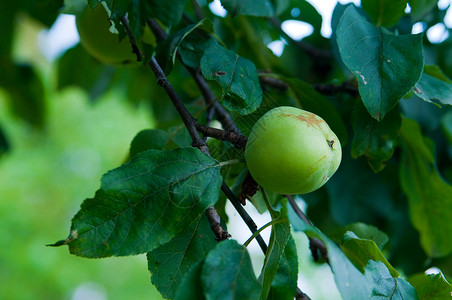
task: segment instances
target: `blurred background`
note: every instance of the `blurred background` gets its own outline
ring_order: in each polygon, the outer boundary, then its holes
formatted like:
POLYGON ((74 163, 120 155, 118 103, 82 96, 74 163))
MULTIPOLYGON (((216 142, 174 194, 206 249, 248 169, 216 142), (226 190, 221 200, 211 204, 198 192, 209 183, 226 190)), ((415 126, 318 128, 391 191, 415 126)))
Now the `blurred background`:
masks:
MULTIPOLYGON (((73 16, 61 14, 50 30, 26 14, 16 16, 13 38, 13 58, 15 62, 30 65, 41 80, 44 90, 45 126, 33 126, 18 117, 12 108, 10 94, 0 87, 0 126, 9 143, 1 145, 4 151, 0 153, 0 264, 0 299, 69 299, 73 300, 90 299, 94 300, 117 299, 162 299, 151 283, 145 255, 140 256, 91 260, 70 255, 65 247, 53 248, 44 246, 65 238, 69 234, 70 221, 84 199, 92 197, 99 186, 102 174, 118 166, 127 159, 130 142, 139 130, 153 127, 152 110, 145 102, 131 103, 122 87, 111 89, 93 102, 92 95, 78 87, 68 85, 59 89, 57 70, 60 58, 63 52, 77 45, 78 39, 73 16)), ((306 239, 303 234, 295 233, 300 261, 300 288, 314 299, 340 299, 328 266, 316 266, 312 261, 306 239)), ((332 11, 337 1, 317 1, 310 1, 323 16, 322 36, 331 36, 330 20, 332 11)), ((229 231, 240 242, 244 242, 250 235, 244 224, 229 206, 228 211, 231 216, 229 231)), ((286 24, 284 29, 298 41, 309 34, 311 25, 296 20, 296 23, 286 24)), ((257 245, 251 245, 250 250, 256 270, 260 269, 263 257, 257 245)), ((260 227, 269 220, 269 216, 257 214, 249 204, 247 208, 260 227)), ((446 38, 444 29, 439 28, 428 35, 431 42, 440 41, 446 38)), ((284 41, 275 41, 268 45, 277 56, 284 46, 284 41)), ((224 13, 218 1, 211 3, 211 9, 220 15, 224 13)), ((445 8, 450 1, 440 1, 445 8)), ((358 1, 340 1, 345 3, 358 1)), ((268 229, 264 235, 268 238, 268 229)), ((449 15, 452 23, 450 8, 449 15)))

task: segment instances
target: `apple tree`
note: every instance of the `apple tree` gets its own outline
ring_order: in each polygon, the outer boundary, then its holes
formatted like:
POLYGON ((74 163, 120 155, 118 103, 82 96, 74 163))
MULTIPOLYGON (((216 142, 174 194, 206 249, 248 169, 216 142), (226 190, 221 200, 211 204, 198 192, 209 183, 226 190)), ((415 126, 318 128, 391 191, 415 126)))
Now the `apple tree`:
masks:
MULTIPOLYGON (((447 299, 451 298, 452 256, 452 45, 451 13, 436 1, 362 0, 360 6, 337 3, 331 19, 332 36, 321 36, 322 17, 311 3, 323 1, 287 0, 220 0, 226 16, 213 13, 207 0, 106 0, 19 1, 0 4, 2 42, 0 52, 0 86, 15 100, 10 103, 17 116, 38 127, 45 124, 42 81, 34 69, 15 62, 11 54, 13 18, 16 12, 24 12, 49 27, 61 13, 75 15, 81 43, 65 52, 57 61, 59 89, 75 84, 89 92, 92 100, 107 92, 122 91, 132 103, 146 103, 156 125, 138 132, 130 141, 130 150, 124 163, 103 175, 98 189, 90 199, 80 199, 81 206, 73 218, 67 236, 48 246, 67 246, 71 254, 86 258, 98 258, 146 254, 151 283, 168 299, 311 299, 298 282, 304 271, 299 265, 299 255, 310 252, 310 260, 329 266, 342 299, 447 299), (266 112, 279 107, 299 108, 325 123, 334 138, 325 138, 320 130, 299 130, 292 124, 300 121, 300 116, 287 123, 277 118, 260 119, 266 112), (226 205, 231 205, 247 226, 249 238, 244 244, 227 231, 231 224, 226 205), (284 30, 283 24, 291 19, 312 25, 312 35, 297 41, 284 30), (314 153, 323 159, 333 147, 342 154, 328 162, 328 172, 318 177, 314 153), (247 247, 255 239, 265 256, 262 266, 253 266, 247 247), (270 222, 259 228, 249 212, 252 205, 260 213, 270 215, 270 222), (302 232, 309 241, 309 247, 298 249, 293 236, 302 232), (439 25, 446 39, 435 41, 426 34, 439 25), (275 55, 267 45, 277 40, 283 45, 282 54, 275 55), (264 231, 271 232, 268 241, 260 235, 264 231), (309 146, 313 155, 302 152, 309 146), (250 136, 261 141, 251 144, 250 136), (437 274, 425 272, 434 267, 437 274)), ((0 129, 0 152, 8 151, 8 135, 0 129)), ((311 119, 307 126, 321 126, 311 119)), ((113 131, 106 139, 116 138, 113 131)))

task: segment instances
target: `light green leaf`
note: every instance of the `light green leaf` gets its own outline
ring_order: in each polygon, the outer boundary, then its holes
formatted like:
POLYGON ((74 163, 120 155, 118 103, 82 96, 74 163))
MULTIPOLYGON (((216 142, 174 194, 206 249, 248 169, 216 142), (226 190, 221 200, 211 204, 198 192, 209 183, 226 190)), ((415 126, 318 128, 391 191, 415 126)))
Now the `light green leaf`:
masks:
POLYGON ((293 300, 297 292, 298 266, 298 256, 295 241, 291 234, 284 250, 283 256, 282 256, 269 293, 268 296, 268 300, 293 300))
POLYGON ((222 5, 228 12, 231 16, 242 15, 269 17, 273 16, 274 10, 271 1, 267 0, 221 0, 222 5))
POLYGON ((422 75, 419 81, 413 89, 414 93, 419 97, 427 102, 433 103, 439 105, 443 104, 452 105, 452 82, 442 72, 437 66, 426 66, 422 75))
POLYGON ((253 269, 248 251, 244 246, 240 245, 234 240, 227 240, 218 244, 215 249, 211 250, 205 260, 202 270, 202 275, 201 277, 205 295, 207 300, 224 300, 228 299, 253 300, 258 299, 261 291, 261 285, 256 278, 253 269))
POLYGON ((432 141, 426 138, 422 135, 420 126, 414 121, 407 119, 403 119, 402 124, 401 140, 402 152, 402 159, 400 167, 400 179, 402 188, 408 199, 411 218, 413 225, 420 233, 421 245, 428 255, 432 257, 440 257, 448 255, 452 252, 452 240, 450 235, 452 230, 452 186, 443 180, 438 172, 435 164, 434 151, 432 141))
POLYGON ((248 114, 256 110, 262 102, 262 91, 259 82, 255 65, 250 61, 238 55, 232 51, 224 48, 219 45, 214 45, 206 50, 201 60, 201 70, 204 76, 208 80, 214 80, 220 84, 222 92, 222 104, 228 109, 243 115, 248 114))
POLYGON ((383 28, 378 28, 366 20, 352 4, 345 11, 340 19, 336 32, 338 46, 343 62, 358 80, 360 94, 364 104, 371 116, 378 120, 382 119, 415 84, 420 78, 423 67, 422 34, 412 35, 396 35, 383 28))
POLYGON ((195 223, 188 227, 167 243, 147 253, 148 264, 148 268, 152 275, 151 279, 154 285, 165 298, 174 298, 177 290, 185 274, 187 274, 192 265, 199 261, 204 259, 208 252, 216 246, 215 236, 212 231, 205 215, 201 215, 195 223))
POLYGON ((407 5, 408 0, 362 0, 361 3, 362 7, 368 14, 374 23, 378 26, 382 26, 389 27, 396 24, 405 13, 405 9, 407 5))
POLYGON ((274 278, 277 272, 279 264, 285 248, 290 236, 290 225, 287 218, 287 210, 284 205, 281 213, 273 212, 273 214, 277 214, 276 218, 272 217, 273 220, 278 222, 272 225, 272 230, 269 243, 261 273, 259 280, 262 284, 262 290, 259 299, 263 300, 267 299, 274 278))
POLYGON ((347 256, 354 264, 355 266, 363 272, 365 267, 370 260, 383 262, 386 266, 394 278, 399 276, 398 272, 394 269, 381 252, 376 243, 372 240, 359 238, 357 235, 350 231, 344 235, 342 242, 341 248, 347 256))
POLYGON ((366 266, 365 275, 368 280, 373 283, 373 288, 372 295, 371 299, 380 300, 418 300, 416 293, 415 289, 406 280, 399 278, 393 278, 386 267, 384 263, 380 262, 370 261, 368 265, 366 266))
POLYGON ((444 278, 442 274, 431 274, 427 275, 422 273, 411 276, 407 279, 416 290, 419 300, 437 300, 450 299, 452 296, 452 285, 444 278))
POLYGON ((101 187, 96 193, 94 198, 86 199, 83 203, 80 210, 73 219, 69 237, 65 240, 56 243, 52 246, 68 245, 71 253, 76 255, 95 258, 99 257, 133 255, 151 251, 169 241, 180 232, 195 221, 206 209, 217 201, 222 180, 220 174, 220 166, 218 162, 196 148, 188 147, 166 151, 150 150, 140 153, 133 157, 131 161, 105 174, 102 179, 101 187))
POLYGON ((374 226, 363 223, 352 223, 340 229, 339 232, 341 232, 341 238, 348 231, 352 232, 360 239, 364 239, 373 241, 377 245, 380 250, 384 247, 389 240, 389 237, 383 232, 374 226))

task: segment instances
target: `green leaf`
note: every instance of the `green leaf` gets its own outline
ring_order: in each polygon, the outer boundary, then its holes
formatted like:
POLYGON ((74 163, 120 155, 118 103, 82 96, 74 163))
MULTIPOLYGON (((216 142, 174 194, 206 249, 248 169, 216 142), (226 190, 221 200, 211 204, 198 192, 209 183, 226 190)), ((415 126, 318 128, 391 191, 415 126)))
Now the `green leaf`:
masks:
POLYGON ((204 300, 205 298, 203 291, 201 279, 202 269, 204 261, 205 260, 201 260, 193 265, 187 273, 183 278, 176 293, 175 300, 194 300, 192 299, 200 300, 204 300))
POLYGON ((363 223, 353 223, 346 226, 340 229, 339 231, 341 235, 341 239, 344 234, 349 231, 353 232, 359 239, 364 239, 373 241, 377 245, 380 250, 382 250, 389 240, 389 238, 384 232, 380 231, 377 227, 363 223))
POLYGON ((402 124, 401 144, 402 148, 402 158, 400 166, 400 179, 402 188, 408 199, 411 218, 413 225, 420 233, 421 244, 425 252, 432 257, 440 257, 448 255, 452 252, 452 241, 450 237, 452 230, 452 191, 452 186, 445 182, 441 177, 436 168, 432 141, 426 138, 422 135, 420 126, 414 121, 407 119, 403 119, 402 124))
POLYGON ((4 88, 9 98, 9 103, 15 115, 20 117, 27 122, 32 125, 39 128, 44 126, 46 107, 43 82, 35 69, 30 66, 16 64, 8 59, 4 60, 0 58, 0 87, 4 88))
POLYGON ((286 245, 282 256, 276 273, 274 277, 272 285, 267 299, 272 300, 293 300, 297 292, 298 266, 298 256, 295 241, 291 234, 286 245))
POLYGON ((206 50, 201 60, 201 70, 204 76, 208 80, 214 80, 220 84, 222 92, 222 104, 229 110, 238 112, 240 114, 245 115, 250 113, 257 109, 262 101, 262 91, 259 82, 255 65, 250 61, 238 55, 232 51, 224 48, 218 45, 214 45, 206 50))
POLYGON ((166 243, 197 219, 206 209, 217 201, 222 180, 220 174, 220 167, 217 161, 195 148, 187 147, 167 151, 149 150, 138 154, 128 163, 105 174, 102 179, 101 188, 96 192, 95 197, 84 201, 79 212, 73 217, 70 235, 66 240, 58 242, 52 246, 68 245, 71 253, 76 255, 93 258, 97 257, 118 256, 138 254, 150 251, 166 243))
MULTIPOLYGON (((339 291, 344 299, 357 300, 368 299, 371 295, 373 286, 366 278, 350 261, 337 245, 326 236, 316 227, 308 225, 301 220, 293 213, 289 213, 289 219, 295 231, 302 231, 309 237, 319 238, 325 245, 328 252, 329 264, 334 275, 335 281, 339 291)), ((294 210, 289 208, 289 212, 294 210)))
POLYGON ((426 66, 422 75, 420 79, 416 84, 413 90, 416 95, 427 102, 433 103, 438 105, 443 104, 452 105, 452 83, 448 77, 442 73, 438 66, 426 66))
POLYGON ((400 275, 398 273, 386 259, 375 242, 369 239, 364 239, 360 238, 355 234, 349 230, 344 236, 341 244, 341 248, 354 265, 363 272, 366 266, 370 260, 383 262, 386 266, 393 277, 397 277, 400 275))
POLYGON ((269 243, 261 273, 259 280, 262 284, 262 288, 259 299, 263 300, 267 299, 273 281, 286 245, 290 236, 290 225, 287 218, 287 210, 284 205, 280 213, 274 211, 275 217, 272 216, 272 220, 277 222, 272 225, 272 229, 269 243))
POLYGON ((242 15, 269 17, 273 16, 274 12, 272 4, 269 0, 221 0, 222 5, 228 12, 231 16, 242 15))
POLYGON ((381 300, 387 299, 394 300, 418 300, 415 289, 406 280, 399 278, 393 278, 386 267, 384 263, 380 262, 370 261, 366 267, 365 274, 366 278, 373 283, 372 299, 381 300))
POLYGON ((405 9, 407 5, 408 0, 362 0, 361 3, 362 7, 367 13, 375 24, 378 26, 382 26, 389 27, 395 25, 405 13, 405 9))
POLYGON ((156 49, 156 58, 162 68, 165 72, 167 74, 171 73, 174 64, 176 59, 178 48, 185 38, 186 38, 197 29, 202 29, 208 32, 212 32, 213 30, 211 21, 208 19, 203 19, 195 24, 190 25, 172 34, 166 39, 163 42, 159 43, 156 49))
POLYGON ((240 245, 234 240, 227 240, 218 244, 215 249, 211 250, 205 260, 202 270, 202 277, 201 277, 205 295, 207 300, 221 300, 226 299, 255 300, 259 297, 261 290, 261 285, 256 278, 253 269, 248 251, 244 246, 240 245))
POLYGON ((358 103, 352 113, 352 124, 354 132, 351 154, 353 158, 357 158, 362 155, 366 156, 369 164, 374 172, 379 172, 385 167, 386 163, 393 155, 396 145, 397 138, 399 134, 401 125, 401 117, 398 110, 391 110, 383 120, 379 122, 372 118, 366 112, 365 107, 360 103, 358 103))
POLYGON ((392 109, 403 96, 409 92, 421 76, 423 65, 422 34, 397 36, 383 28, 378 28, 366 20, 352 4, 345 11, 341 18, 336 31, 339 50, 344 63, 357 79, 359 84, 359 91, 365 106, 374 119, 380 120, 392 109))
POLYGON ((147 17, 157 18, 160 21, 167 26, 172 26, 178 24, 182 16, 187 0, 175 0, 169 1, 151 0, 146 1, 147 17))
POLYGON ((288 85, 296 99, 299 106, 303 109, 309 111, 318 115, 325 120, 332 130, 338 137, 342 145, 346 144, 348 139, 348 135, 346 127, 339 113, 332 103, 326 99, 323 95, 317 92, 312 86, 305 82, 298 79, 281 77, 280 79, 284 81, 288 85))
POLYGON ((291 0, 287 10, 285 10, 284 13, 278 16, 278 19, 282 21, 287 20, 297 20, 311 24, 314 28, 314 32, 320 34, 322 23, 322 17, 320 14, 312 4, 305 0, 291 0), (294 9, 299 11, 298 15, 293 15, 292 13, 294 9))
POLYGON ((436 0, 408 0, 409 4, 411 8, 411 14, 414 22, 415 22, 421 19, 428 13, 436 6, 438 1, 436 0))
POLYGON ((452 285, 446 281, 442 274, 431 274, 427 275, 423 273, 412 276, 407 279, 416 290, 417 294, 419 300, 438 300, 449 299, 452 295, 452 285))
POLYGON ((212 231, 205 215, 201 215, 192 225, 188 227, 167 243, 147 253, 148 264, 148 268, 152 275, 152 282, 160 292, 164 298, 174 298, 177 290, 181 283, 183 278, 189 271, 192 265, 205 258, 208 252, 216 246, 215 236, 212 231))
POLYGON ((150 149, 161 150, 168 150, 176 147, 176 145, 172 142, 170 134, 163 130, 159 129, 147 129, 139 132, 134 138, 131 143, 130 150, 130 157, 132 157, 139 153, 150 149))

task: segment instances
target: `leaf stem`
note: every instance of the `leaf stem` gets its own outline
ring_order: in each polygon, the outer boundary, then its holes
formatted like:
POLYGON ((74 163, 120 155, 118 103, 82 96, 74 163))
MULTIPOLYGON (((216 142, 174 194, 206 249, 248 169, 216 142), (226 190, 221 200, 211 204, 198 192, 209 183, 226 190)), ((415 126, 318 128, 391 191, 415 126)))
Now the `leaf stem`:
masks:
POLYGON ((249 247, 248 246, 254 238, 258 235, 264 230, 268 227, 273 225, 276 224, 284 222, 284 220, 280 219, 275 219, 270 221, 264 225, 255 232, 252 235, 244 244, 245 247, 249 247))

